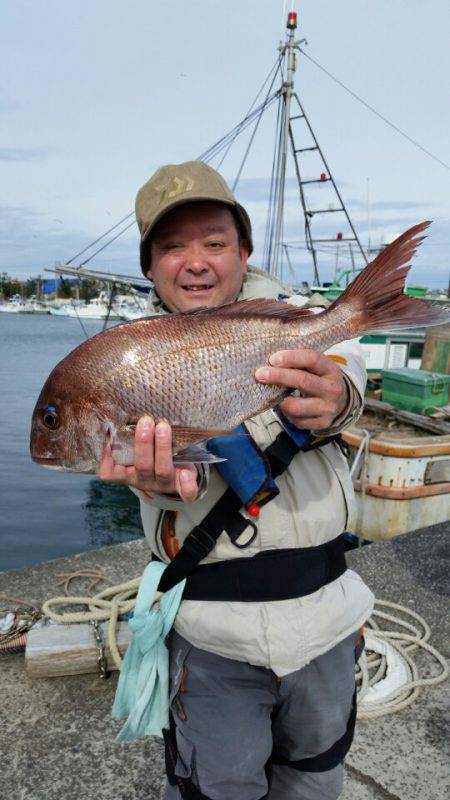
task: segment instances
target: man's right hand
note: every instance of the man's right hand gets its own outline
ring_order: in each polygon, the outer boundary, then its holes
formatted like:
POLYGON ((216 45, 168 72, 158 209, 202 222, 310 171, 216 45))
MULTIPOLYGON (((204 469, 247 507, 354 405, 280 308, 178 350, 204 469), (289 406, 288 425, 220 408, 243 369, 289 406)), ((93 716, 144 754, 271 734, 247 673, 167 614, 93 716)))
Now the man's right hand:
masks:
POLYGON ((188 464, 179 467, 174 465, 172 450, 172 433, 170 425, 165 422, 160 422, 155 426, 153 419, 146 415, 138 421, 135 434, 134 455, 134 464, 130 466, 123 466, 116 463, 113 458, 109 444, 105 445, 103 456, 97 474, 101 480, 117 483, 123 483, 140 490, 150 493, 154 492, 160 494, 177 494, 184 502, 189 503, 194 501, 198 495, 197 472, 196 465, 188 464))

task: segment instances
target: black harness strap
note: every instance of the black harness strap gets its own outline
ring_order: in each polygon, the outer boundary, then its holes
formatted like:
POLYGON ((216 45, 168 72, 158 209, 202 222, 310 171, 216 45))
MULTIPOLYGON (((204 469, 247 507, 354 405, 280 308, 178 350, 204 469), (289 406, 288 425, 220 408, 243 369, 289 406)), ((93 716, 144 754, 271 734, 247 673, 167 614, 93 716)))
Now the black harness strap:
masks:
MULTIPOLYGON (((164 571, 158 586, 158 591, 165 592, 187 577, 210 552, 214 547, 217 540, 224 529, 224 522, 225 516, 229 519, 234 521, 242 504, 240 499, 233 489, 228 488, 219 500, 201 522, 188 535, 179 551, 164 571)), ((245 523, 241 532, 251 523, 240 515, 239 516, 245 523)))
POLYGON ((285 600, 309 595, 338 578, 346 569, 344 536, 342 534, 335 539, 322 545, 313 547, 280 549, 263 551, 252 557, 230 559, 211 564, 201 565, 188 577, 183 595, 183 600, 207 600, 233 602, 266 602, 276 600, 285 600))
MULTIPOLYGON (((245 546, 251 543, 256 536, 257 531, 255 523, 241 514, 242 501, 234 490, 229 487, 201 522, 189 533, 177 554, 167 567, 162 576, 157 591, 165 592, 190 575, 199 564, 212 550, 222 532, 225 530, 234 544, 247 527, 251 527, 253 532, 245 546)), ((301 451, 307 451, 334 441, 337 437, 329 437, 310 443, 306 442, 303 446, 297 446, 286 432, 282 431, 275 440, 263 453, 269 462, 272 477, 276 478, 286 470, 297 453, 301 451)))

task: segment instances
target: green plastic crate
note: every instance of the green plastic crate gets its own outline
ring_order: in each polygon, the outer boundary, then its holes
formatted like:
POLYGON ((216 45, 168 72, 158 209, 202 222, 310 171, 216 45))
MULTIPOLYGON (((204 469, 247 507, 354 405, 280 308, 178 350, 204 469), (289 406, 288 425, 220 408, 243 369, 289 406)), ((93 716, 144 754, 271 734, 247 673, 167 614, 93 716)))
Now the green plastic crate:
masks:
POLYGON ((382 386, 382 400, 398 408, 417 413, 430 413, 433 407, 443 406, 449 402, 450 375, 410 368, 382 370, 383 379, 382 386))

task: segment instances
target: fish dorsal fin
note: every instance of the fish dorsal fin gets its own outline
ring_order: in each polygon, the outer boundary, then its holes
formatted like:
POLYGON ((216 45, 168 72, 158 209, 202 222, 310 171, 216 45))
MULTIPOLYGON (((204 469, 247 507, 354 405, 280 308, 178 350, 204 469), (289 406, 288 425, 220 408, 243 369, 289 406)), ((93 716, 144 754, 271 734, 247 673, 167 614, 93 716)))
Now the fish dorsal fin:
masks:
POLYGON ((261 298, 237 301, 229 304, 218 306, 214 308, 203 308, 196 310, 182 313, 176 316, 190 316, 206 314, 209 316, 217 316, 228 319, 243 316, 257 318, 277 318, 282 322, 286 322, 297 320, 302 316, 309 316, 314 313, 311 309, 307 309, 278 300, 261 298))

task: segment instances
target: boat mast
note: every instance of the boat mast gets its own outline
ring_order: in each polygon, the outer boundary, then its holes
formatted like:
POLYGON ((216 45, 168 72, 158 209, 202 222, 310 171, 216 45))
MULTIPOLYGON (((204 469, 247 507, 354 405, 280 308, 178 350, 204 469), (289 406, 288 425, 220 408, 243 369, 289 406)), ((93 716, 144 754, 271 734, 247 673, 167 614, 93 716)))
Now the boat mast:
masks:
POLYGON ((296 55, 295 51, 298 44, 295 40, 295 33, 297 26, 297 13, 292 11, 288 15, 287 25, 288 33, 286 45, 280 45, 280 53, 287 61, 287 67, 286 80, 282 86, 283 104, 282 137, 282 143, 279 156, 279 177, 280 184, 276 217, 273 257, 270 267, 270 274, 277 275, 280 254, 284 208, 284 204, 286 169, 287 156, 289 143, 290 117, 291 101, 294 83, 294 75, 296 67, 296 55))
MULTIPOLYGON (((338 247, 348 242, 352 267, 354 271, 354 255, 352 247, 359 251, 363 262, 367 263, 367 257, 334 178, 298 94, 294 89, 294 76, 296 69, 296 51, 302 53, 301 45, 307 42, 303 39, 296 41, 297 13, 291 10, 287 19, 287 38, 285 44, 279 44, 280 57, 286 63, 286 79, 281 88, 280 94, 281 114, 279 144, 272 178, 275 182, 275 202, 272 246, 267 253, 267 268, 270 274, 280 276, 281 268, 281 257, 283 249, 292 273, 292 265, 288 256, 289 243, 283 242, 283 220, 285 200, 286 169, 289 149, 292 156, 304 219, 306 249, 310 252, 313 262, 314 282, 319 286, 320 280, 318 265, 318 251, 327 246, 338 247), (347 234, 335 227, 333 234, 325 236, 314 231, 313 223, 316 217, 335 213, 347 229, 347 234), (313 186, 328 186, 328 203, 326 195, 319 193, 323 200, 319 206, 309 194, 309 188, 313 186), (316 170, 312 177, 303 178, 303 160, 307 160, 308 156, 316 159, 315 165, 308 161, 308 167, 316 170), (295 140, 306 135, 307 139, 306 146, 299 147, 295 140), (303 132, 298 128, 303 125, 303 132)), ((269 221, 271 213, 269 209, 269 221)))

